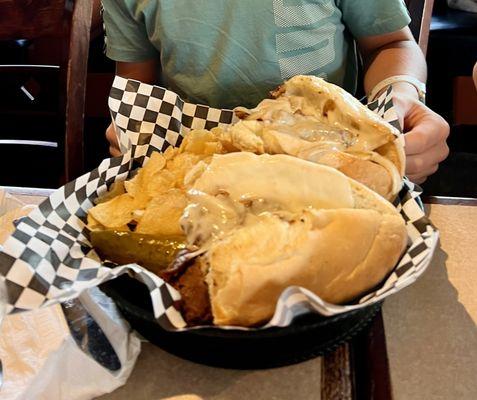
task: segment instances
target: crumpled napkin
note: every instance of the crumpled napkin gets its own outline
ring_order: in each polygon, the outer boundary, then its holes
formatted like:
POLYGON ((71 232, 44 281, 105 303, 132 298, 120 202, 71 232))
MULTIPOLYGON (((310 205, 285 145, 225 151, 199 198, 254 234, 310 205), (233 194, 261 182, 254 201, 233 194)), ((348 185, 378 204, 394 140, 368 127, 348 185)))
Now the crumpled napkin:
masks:
MULTIPOLYGON (((112 391, 124 384, 132 371, 140 350, 140 341, 120 315, 114 303, 96 287, 80 295, 81 305, 102 329, 122 365, 117 371, 110 371, 102 366, 80 348, 71 334, 65 315, 60 305, 5 317, 0 328, 0 357, 3 367, 3 384, 0 390, 0 399, 7 400, 87 400, 112 391)), ((27 213, 31 208, 0 190, 0 215, 8 214, 0 220, 0 242, 13 228, 12 221, 27 213)), ((4 295, 3 286, 0 281, 0 316, 4 314, 4 295)))

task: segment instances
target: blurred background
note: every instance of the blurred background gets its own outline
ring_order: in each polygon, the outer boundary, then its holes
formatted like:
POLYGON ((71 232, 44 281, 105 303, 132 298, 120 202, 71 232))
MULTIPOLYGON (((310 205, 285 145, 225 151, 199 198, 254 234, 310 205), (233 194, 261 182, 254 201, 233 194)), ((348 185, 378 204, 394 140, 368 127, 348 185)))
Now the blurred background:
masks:
MULTIPOLYGON (((108 157, 108 146, 103 135, 110 119, 107 104, 108 93, 114 76, 114 63, 105 57, 101 15, 94 12, 90 20, 92 5, 100 3, 92 0, 36 0, 33 8, 47 18, 36 18, 41 14, 19 15, 7 4, 16 0, 0 1, 0 73, 0 185, 54 188, 84 172, 96 167, 102 159, 108 157)), ((451 8, 449 4, 459 8, 459 0, 407 0, 413 22, 411 28, 427 56, 429 70, 427 103, 433 109, 445 117, 451 126, 451 134, 448 142, 451 150, 450 156, 441 166, 438 172, 423 185, 427 195, 477 197, 477 94, 471 77, 474 64, 477 60, 477 13, 451 8)), ((477 8, 477 0, 464 0, 460 5, 467 3, 467 9, 477 8)))

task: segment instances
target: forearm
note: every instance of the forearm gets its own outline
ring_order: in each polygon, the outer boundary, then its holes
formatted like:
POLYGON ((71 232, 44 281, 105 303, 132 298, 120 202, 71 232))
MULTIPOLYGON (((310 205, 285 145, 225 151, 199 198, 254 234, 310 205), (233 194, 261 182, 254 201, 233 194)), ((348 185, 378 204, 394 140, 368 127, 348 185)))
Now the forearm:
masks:
MULTIPOLYGON (((361 46, 365 71, 364 85, 366 93, 370 93, 375 86, 380 82, 389 77, 397 75, 410 75, 425 83, 427 76, 427 71, 426 62, 421 50, 410 36, 404 32, 401 36, 394 41, 373 49, 366 48, 366 46, 361 46)), ((398 92, 402 92, 417 97, 417 91, 411 84, 397 84, 394 89, 398 92)))
POLYGON ((116 74, 122 77, 130 79, 134 79, 140 81, 144 83, 153 84, 157 83, 158 59, 153 59, 140 62, 116 62, 116 74))
MULTIPOLYGON (((393 83, 393 103, 400 125, 405 133, 406 173, 411 180, 418 183, 422 182, 437 170, 439 162, 445 159, 449 151, 446 143, 446 139, 449 133, 449 127, 445 120, 420 102, 418 92, 412 83, 404 82, 393 83)), ((387 78, 398 75, 409 75, 423 82, 426 80, 426 65, 424 57, 407 27, 402 30, 385 35, 357 39, 365 64, 365 89, 368 94, 373 90, 375 86, 387 78)))

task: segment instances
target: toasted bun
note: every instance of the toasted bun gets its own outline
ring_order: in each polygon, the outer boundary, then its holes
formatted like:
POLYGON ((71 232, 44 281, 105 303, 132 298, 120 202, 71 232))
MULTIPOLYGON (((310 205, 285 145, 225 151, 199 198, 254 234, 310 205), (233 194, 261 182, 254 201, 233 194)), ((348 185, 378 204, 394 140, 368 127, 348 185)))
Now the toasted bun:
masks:
MULTIPOLYGON (((214 156, 199 178, 192 184, 192 191, 204 193, 208 196, 225 196, 232 201, 242 201, 244 193, 250 198, 257 198, 291 213, 262 212, 227 230, 220 238, 209 243, 205 257, 208 270, 206 276, 215 324, 249 326, 263 323, 272 316, 278 298, 285 288, 294 285, 305 287, 329 302, 340 303, 348 301, 378 284, 396 264, 406 245, 407 237, 404 221, 395 208, 378 194, 334 169, 286 155, 255 155, 248 152, 214 156)), ((198 226, 205 225, 199 221, 198 226)))
POLYGON ((285 288, 296 285, 310 290, 326 301, 337 304, 349 301, 378 284, 395 266, 406 243, 406 234, 402 219, 398 216, 367 209, 340 209, 315 211, 292 223, 270 216, 262 217, 261 223, 240 228, 224 240, 219 242, 210 250, 208 284, 215 324, 249 326, 263 323, 272 317, 278 298, 285 288))
POLYGON ((399 192, 401 185, 401 177, 390 161, 379 155, 374 153, 357 155, 336 151, 327 151, 315 154, 310 160, 317 163, 329 166, 338 170, 347 176, 365 185, 385 198, 389 200, 393 198, 395 193, 399 192))

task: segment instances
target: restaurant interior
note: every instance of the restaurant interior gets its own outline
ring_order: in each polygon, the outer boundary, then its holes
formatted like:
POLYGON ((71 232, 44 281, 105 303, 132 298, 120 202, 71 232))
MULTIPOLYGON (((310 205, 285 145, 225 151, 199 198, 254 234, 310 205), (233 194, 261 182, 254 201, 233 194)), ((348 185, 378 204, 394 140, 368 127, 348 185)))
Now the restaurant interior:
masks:
MULTIPOLYGON (((4 185, 54 188, 65 182, 64 177, 65 122, 64 111, 67 103, 76 101, 66 97, 65 68, 71 55, 60 51, 68 38, 47 36, 36 40, 1 40, 0 60, 2 70, 0 81, 2 92, 0 114, 1 120, 0 133, 2 144, 0 148, 2 165, 0 182, 4 185), (17 67, 24 64, 30 67, 17 67), (36 64, 44 67, 34 68, 36 64), (31 172, 35 164, 35 173, 31 172)), ((427 195, 477 197, 476 166, 477 144, 473 135, 477 123, 474 105, 477 100, 471 76, 477 50, 476 27, 476 16, 472 13, 450 8, 444 0, 435 0, 433 8, 432 18, 423 22, 423 36, 428 35, 427 52, 428 69, 427 104, 446 119, 452 127, 448 142, 451 154, 438 170, 423 186, 427 195)), ((86 71, 78 71, 79 76, 71 77, 86 89, 83 104, 69 104, 79 113, 84 106, 84 116, 76 124, 83 125, 82 129, 78 126, 74 139, 83 149, 83 160, 77 160, 79 171, 84 172, 92 169, 108 156, 108 147, 103 135, 110 120, 107 99, 115 71, 114 62, 104 55, 104 35, 99 15, 92 23, 93 27, 88 43, 83 43, 87 35, 79 35, 72 43, 71 51, 80 51, 82 61, 87 61, 86 71)), ((12 27, 5 24, 5 30, 1 27, 0 38, 12 39, 12 27)), ((26 28, 34 37, 36 29, 42 28, 30 25, 26 28)), ((19 37, 23 35, 19 25, 15 25, 19 37)))
MULTIPOLYGON (((312 350, 313 337, 299 327, 293 340, 302 342, 302 347, 293 347, 278 330, 260 346, 261 334, 253 331, 247 339, 240 330, 224 338, 212 330, 203 336, 186 333, 177 341, 177 332, 157 333, 146 281, 122 281, 115 287, 104 284, 104 292, 113 297, 125 292, 136 293, 140 301, 119 306, 128 323, 141 334, 133 339, 120 329, 99 327, 91 316, 94 302, 105 305, 108 300, 93 293, 81 301, 69 300, 56 311, 66 316, 65 338, 71 334, 74 339, 64 354, 76 355, 51 367, 51 371, 66 371, 68 364, 78 369, 78 382, 65 372, 63 385, 55 378, 47 389, 36 383, 16 391, 10 382, 33 382, 35 377, 49 373, 37 363, 29 369, 28 378, 20 378, 22 368, 12 368, 19 377, 9 378, 9 364, 22 363, 21 354, 9 357, 14 342, 0 332, 0 400, 71 399, 97 398, 102 400, 143 399, 179 400, 266 399, 397 399, 477 399, 477 309, 475 299, 477 287, 477 72, 477 0, 405 0, 411 18, 410 29, 426 59, 428 71, 426 105, 444 118, 451 128, 447 141, 449 154, 437 171, 420 184, 425 224, 422 245, 430 250, 429 270, 406 279, 407 270, 402 270, 404 286, 411 285, 364 314, 353 314, 348 322, 357 333, 346 335, 339 324, 321 332, 323 343, 312 350), (104 346, 102 358, 94 360, 105 371, 87 374, 81 357, 95 352, 85 343, 99 331, 97 345, 104 346), (248 364, 239 353, 253 348, 262 357, 270 357, 290 344, 290 359, 248 364), (244 361, 227 364, 220 355, 204 361, 204 352, 228 352, 233 343, 239 343, 231 356, 244 361), (141 301, 149 306, 147 317, 136 307, 141 301), (74 321, 89 319, 91 325, 75 327, 74 321), (111 359, 107 354, 112 345, 117 354, 111 359), (90 378, 91 390, 86 389, 90 378)), ((105 134, 112 117, 108 102, 116 71, 115 62, 105 55, 105 33, 98 0, 0 0, 0 187, 2 199, 8 194, 16 198, 21 206, 41 203, 54 190, 93 170, 111 156, 105 134)), ((38 336, 41 315, 30 326, 27 318, 4 324, 4 330, 17 328, 38 336)), ((0 276, 7 276, 6 260, 12 255, 0 256, 0 276)), ((410 262, 411 275, 422 261, 418 253, 410 262)), ((32 342, 18 340, 18 350, 32 342)), ((31 354, 47 354, 36 348, 31 354)), ((398 206, 406 212, 404 199, 398 206)), ((405 221, 415 223, 409 213, 405 221)), ((4 300, 0 284, 0 303, 4 300)))

